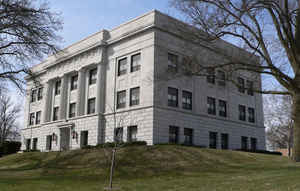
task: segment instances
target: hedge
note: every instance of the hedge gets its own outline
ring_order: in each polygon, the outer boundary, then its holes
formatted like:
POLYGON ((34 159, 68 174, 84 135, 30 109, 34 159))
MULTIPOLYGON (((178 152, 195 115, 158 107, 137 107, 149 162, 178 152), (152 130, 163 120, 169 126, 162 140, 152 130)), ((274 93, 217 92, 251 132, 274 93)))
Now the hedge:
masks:
POLYGON ((5 141, 0 148, 0 157, 4 155, 6 155, 16 153, 19 151, 20 151, 21 144, 20 142, 12 141, 8 142, 10 141, 5 141))

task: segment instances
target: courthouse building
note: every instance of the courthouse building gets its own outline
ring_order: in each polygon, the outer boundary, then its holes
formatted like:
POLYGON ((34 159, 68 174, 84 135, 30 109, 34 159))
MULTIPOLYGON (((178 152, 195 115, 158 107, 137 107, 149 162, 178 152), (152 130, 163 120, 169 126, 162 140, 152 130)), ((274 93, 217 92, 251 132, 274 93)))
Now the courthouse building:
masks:
MULTIPOLYGON (((210 148, 231 149, 265 149, 265 130, 263 121, 262 96, 252 91, 252 87, 261 88, 261 82, 259 74, 255 78, 246 72, 240 73, 236 78, 241 87, 237 87, 226 80, 224 71, 218 69, 214 71, 220 78, 200 76, 187 76, 170 79, 159 78, 163 71, 180 71, 180 64, 185 56, 194 54, 208 60, 219 58, 221 63, 227 61, 206 43, 191 44, 181 33, 174 31, 174 26, 189 27, 179 21, 157 11, 152 11, 110 30, 103 30, 69 46, 57 54, 49 57, 43 62, 31 68, 37 76, 37 80, 27 77, 27 91, 24 126, 22 130, 22 149, 37 149, 42 151, 75 149, 88 145, 94 145, 106 142, 119 141, 145 141, 150 145, 161 143, 181 143, 205 146, 210 148)), ((220 40, 214 45, 224 50, 240 57, 246 62, 257 64, 259 59, 251 55, 247 52, 224 41, 220 40)))

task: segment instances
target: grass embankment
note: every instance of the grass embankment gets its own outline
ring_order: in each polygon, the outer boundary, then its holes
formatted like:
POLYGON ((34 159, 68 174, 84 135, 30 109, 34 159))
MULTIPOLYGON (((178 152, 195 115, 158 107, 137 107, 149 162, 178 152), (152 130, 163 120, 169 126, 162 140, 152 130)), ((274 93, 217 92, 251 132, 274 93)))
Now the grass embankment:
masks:
MULTIPOLYGON (((236 190, 247 191, 268 190, 277 191, 300 190, 300 164, 293 163, 285 157, 232 151, 225 151, 170 145, 162 145, 158 146, 142 146, 128 147, 120 149, 117 154, 117 164, 114 179, 114 185, 120 190, 137 191, 148 191, 161 190, 165 191, 174 190, 185 190, 189 191, 200 190, 206 191, 215 190, 236 190)), ((11 155, 0 159, 0 191, 36 191, 47 190, 64 191, 87 191, 102 190, 107 186, 110 162, 109 159, 110 151, 102 149, 93 149, 89 150, 79 150, 64 152, 36 153, 27 153, 11 155)))

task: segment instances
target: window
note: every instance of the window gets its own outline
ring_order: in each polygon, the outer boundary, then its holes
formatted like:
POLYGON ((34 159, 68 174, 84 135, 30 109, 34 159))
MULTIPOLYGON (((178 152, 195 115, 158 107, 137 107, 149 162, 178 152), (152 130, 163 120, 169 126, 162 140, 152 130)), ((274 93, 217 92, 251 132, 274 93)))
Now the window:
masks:
POLYGON ((123 75, 127 73, 127 58, 122 58, 124 59, 120 59, 118 62, 118 76, 119 76, 123 75))
POLYGON ((192 110, 192 93, 187 91, 182 91, 182 108, 185 109, 192 110))
POLYGON ((251 138, 251 149, 252 151, 256 151, 257 149, 257 139, 255 138, 251 138))
POLYGON ((71 85, 70 90, 73 91, 71 90, 76 90, 78 85, 78 75, 75 75, 71 77, 71 85))
POLYGON ((32 149, 34 150, 38 150, 37 149, 38 138, 33 138, 33 145, 32 149))
POLYGON ((226 117, 227 117, 227 112, 226 101, 220 100, 219 101, 219 116, 226 117))
POLYGON ((239 77, 238 78, 238 91, 241 93, 245 93, 245 80, 243 78, 239 77))
POLYGON ((222 133, 221 136, 221 149, 228 149, 228 134, 222 133))
POLYGON ((26 149, 27 151, 31 149, 31 139, 26 139, 26 149))
POLYGON ((36 124, 40 124, 41 122, 41 111, 37 111, 39 112, 36 112, 36 124))
POLYGON ((76 103, 70 103, 69 108, 69 118, 75 117, 76 113, 76 103))
POLYGON ((184 128, 184 144, 191 145, 193 144, 193 129, 188 128, 184 128))
POLYGON ((46 135, 46 150, 48 150, 48 151, 52 150, 52 135, 48 135, 47 137, 46 135))
POLYGON ((178 107, 178 90, 175 88, 168 87, 168 106, 174 107, 178 107))
POLYGON ((130 89, 130 106, 139 105, 140 89, 139 87, 135 88, 130 89))
POLYGON ((115 134, 114 138, 115 142, 119 142, 117 143, 123 142, 123 128, 121 127, 115 129, 115 134))
POLYGON ((248 111, 248 121, 252 123, 255 123, 255 112, 254 108, 250 108, 249 106, 248 111))
POLYGON ((132 126, 128 127, 128 142, 132 142, 137 141, 137 126, 132 126))
POLYGON ((141 62, 141 54, 139 53, 137 54, 136 54, 132 56, 131 57, 131 72, 134 72, 140 70, 141 62))
POLYGON ((209 97, 207 97, 207 102, 208 114, 215 115, 216 115, 216 109, 215 98, 209 97))
POLYGON ((248 150, 248 137, 242 136, 241 139, 241 149, 244 150, 248 150))
POLYGON ((178 56, 174 54, 168 53, 168 70, 172 72, 177 72, 178 56))
POLYGON ((59 112, 59 107, 54 107, 53 112, 53 121, 54 121, 58 120, 59 112))
POLYGON ((178 134, 179 136, 179 127, 174 126, 170 126, 169 129, 169 143, 176 143, 174 144, 178 143, 179 139, 178 134))
POLYGON ((209 132, 209 148, 213 148, 216 149, 217 147, 217 132, 209 132))
POLYGON ((36 100, 37 92, 36 88, 35 90, 32 90, 31 93, 31 102, 35 102, 36 100))
POLYGON ((38 92, 37 99, 40 100, 43 98, 43 87, 40 87, 38 90, 38 92))
POLYGON ((34 125, 34 121, 35 115, 34 113, 30 113, 29 120, 29 125, 34 125))
POLYGON ((88 144, 88 131, 81 131, 80 142, 81 147, 87 146, 88 144))
POLYGON ((248 80, 247 80, 246 84, 247 82, 247 94, 253 96, 254 95, 253 88, 253 82, 248 80))
POLYGON ((243 105, 239 105, 239 120, 244 121, 246 121, 246 107, 243 105))
POLYGON ((90 98, 89 100, 88 98, 88 103, 87 114, 91 114, 95 113, 95 108, 96 98, 90 98))
POLYGON ((207 82, 213 84, 215 84, 215 70, 213 68, 209 68, 208 70, 207 68, 207 82))
POLYGON ((218 85, 221 86, 225 86, 226 82, 225 81, 226 77, 225 79, 225 72, 220 70, 218 72, 218 85))
POLYGON ((96 84, 97 78, 97 68, 93 68, 95 69, 91 69, 89 72, 89 85, 96 84))
POLYGON ((57 80, 55 83, 55 95, 59 95, 61 90, 61 80, 57 80))
POLYGON ((117 92, 117 109, 124 108, 125 108, 126 104, 126 90, 121 91, 117 92))

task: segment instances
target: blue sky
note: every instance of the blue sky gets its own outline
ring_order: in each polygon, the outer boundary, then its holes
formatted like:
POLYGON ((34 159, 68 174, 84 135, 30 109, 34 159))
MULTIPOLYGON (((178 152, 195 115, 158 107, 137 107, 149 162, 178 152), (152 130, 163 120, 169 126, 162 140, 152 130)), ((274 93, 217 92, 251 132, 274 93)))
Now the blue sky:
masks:
POLYGON ((129 20, 155 9, 173 16, 179 17, 174 9, 169 6, 169 0, 88 0, 84 1, 80 0, 65 1, 59 0, 50 0, 50 6, 53 10, 57 12, 61 12, 64 24, 64 29, 60 33, 61 37, 63 38, 63 42, 61 44, 62 48, 101 30, 102 29, 111 29, 129 20))

